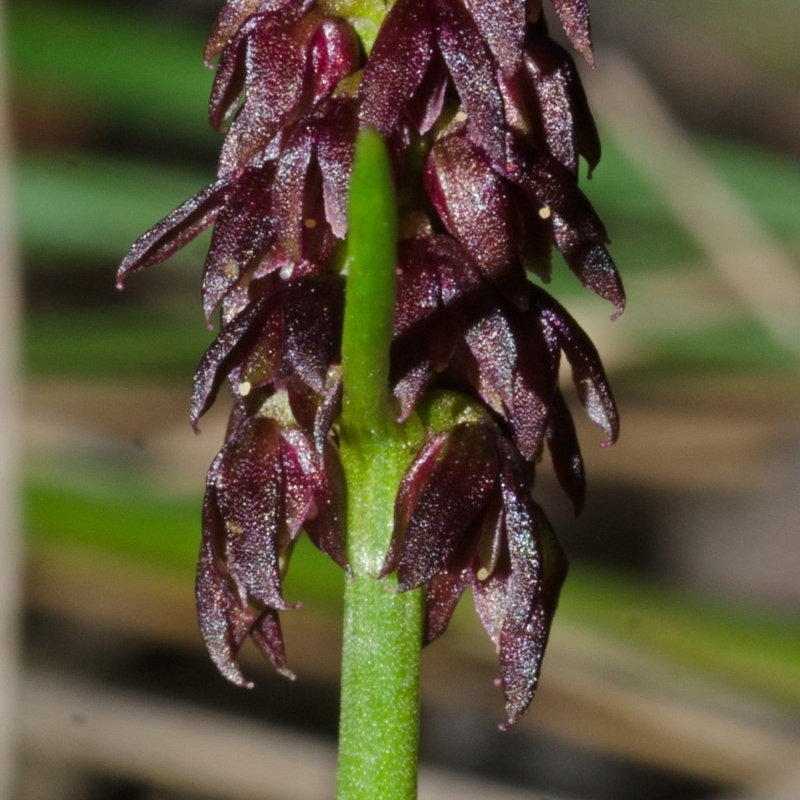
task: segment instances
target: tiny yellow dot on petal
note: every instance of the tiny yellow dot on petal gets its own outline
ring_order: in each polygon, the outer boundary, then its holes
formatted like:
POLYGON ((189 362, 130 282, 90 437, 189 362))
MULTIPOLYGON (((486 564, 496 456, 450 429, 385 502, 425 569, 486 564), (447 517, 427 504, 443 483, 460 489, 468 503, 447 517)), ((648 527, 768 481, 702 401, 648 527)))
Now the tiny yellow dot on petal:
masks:
POLYGON ((468 116, 466 112, 462 110, 456 113, 454 119, 459 122, 463 122, 467 120, 468 116))
POLYGON ((244 381, 239 384, 237 388, 240 395, 244 397, 248 395, 252 388, 252 384, 248 381, 244 381))
POLYGON ((313 218, 308 218, 304 220, 304 226, 308 229, 314 229, 317 225, 317 221, 313 218))
POLYGON ((476 576, 479 581, 485 581, 490 575, 489 571, 485 567, 481 567, 477 572, 476 576))
POLYGON ((547 206, 544 206, 539 209, 538 214, 540 218, 544 220, 549 219, 552 213, 551 209, 547 206))

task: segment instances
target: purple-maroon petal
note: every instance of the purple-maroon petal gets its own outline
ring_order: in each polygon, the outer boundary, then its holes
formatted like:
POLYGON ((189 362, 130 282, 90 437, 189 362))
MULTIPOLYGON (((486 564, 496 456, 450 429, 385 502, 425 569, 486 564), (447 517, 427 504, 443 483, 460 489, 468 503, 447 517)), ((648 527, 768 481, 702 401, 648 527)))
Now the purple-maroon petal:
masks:
POLYGON ((537 150, 518 136, 513 136, 509 149, 510 166, 509 177, 527 196, 529 200, 541 207, 540 212, 546 217, 551 214, 561 216, 577 234, 588 241, 600 244, 606 243, 608 239, 605 227, 586 196, 579 188, 577 176, 551 156, 537 150))
POLYGON ((344 300, 344 282, 338 274, 316 277, 302 278, 292 282, 286 287, 283 306, 284 371, 290 375, 295 375, 317 393, 324 394, 329 368, 339 357, 339 353, 344 300))
POLYGON ((275 24, 276 20, 266 16, 252 20, 252 31, 247 38, 246 55, 246 98, 231 126, 222 149, 218 170, 221 175, 244 167, 270 143, 283 126, 290 122, 304 99, 304 81, 307 58, 304 42, 299 39, 293 24, 275 24))
MULTIPOLYGON (((274 303, 274 296, 265 293, 260 298, 223 326, 219 334, 206 351, 195 373, 193 384, 193 391, 190 403, 190 420, 195 429, 199 420, 215 400, 220 386, 236 365, 240 363, 239 352, 251 348, 266 329, 267 335, 276 336, 280 335, 280 328, 265 326, 265 316, 269 321, 271 307, 274 303)), ((282 341, 278 341, 278 354, 282 348, 282 341)), ((278 363, 275 357, 270 371, 278 363)))
POLYGON ((626 302, 626 296, 620 276, 614 262, 604 246, 585 238, 568 224, 559 216, 554 214, 552 219, 553 235, 556 245, 570 269, 583 285, 613 304, 617 308, 613 318, 617 317, 623 312, 626 302))
POLYGON ((243 599, 249 597, 271 608, 284 609, 289 607, 283 597, 281 587, 281 553, 290 541, 286 511, 285 454, 281 445, 281 426, 275 420, 264 418, 247 418, 229 438, 221 451, 222 456, 209 480, 214 483, 219 511, 224 521, 226 536, 225 564, 229 573, 243 599))
MULTIPOLYGON (((283 643, 277 612, 273 609, 256 607, 237 588, 225 565, 225 541, 227 534, 224 521, 218 508, 216 488, 212 481, 207 488, 203 514, 203 537, 198 564, 196 583, 196 598, 200 631, 213 661, 223 676, 239 685, 250 686, 245 680, 238 663, 238 653, 245 639, 250 635, 277 671, 289 677, 294 677, 287 668, 283 643)), ((214 474, 222 455, 220 453, 209 473, 214 474)))
POLYGON ((570 42, 591 66, 595 65, 594 61, 591 37, 590 11, 586 0, 552 0, 557 12, 564 30, 570 42))
POLYGON ((423 640, 424 645, 431 643, 445 632, 456 606, 464 590, 469 584, 469 569, 465 569, 456 574, 442 572, 434 576, 428 583, 426 589, 426 623, 423 640))
POLYGON ((501 635, 506 613, 506 598, 509 575, 507 570, 495 570, 492 574, 479 576, 473 571, 471 578, 471 584, 475 608, 482 625, 488 636, 499 652, 501 635))
POLYGON ((287 393, 290 407, 296 421, 312 438, 317 451, 322 452, 333 424, 341 412, 342 384, 338 367, 332 364, 324 390, 320 395, 300 380, 290 380, 287 385, 287 393))
POLYGON ((311 5, 312 0, 227 0, 216 19, 213 25, 205 47, 204 56, 206 64, 209 68, 214 57, 220 53, 249 17, 257 13, 268 13, 282 11, 288 7, 292 7, 298 14, 311 5))
POLYGON ((350 98, 342 98, 330 103, 329 112, 320 120, 316 145, 316 156, 322 178, 325 215, 335 237, 343 239, 347 230, 347 206, 349 194, 349 185, 354 153, 354 144, 358 128, 357 102, 350 98))
POLYGON ((533 85, 538 104, 538 114, 546 141, 552 154, 573 171, 577 170, 577 154, 581 155, 588 161, 590 174, 600 159, 601 147, 598 133, 578 71, 570 54, 547 35, 546 29, 539 26, 531 26, 526 42, 525 71, 533 85))
POLYGON ((270 608, 265 608, 250 626, 249 635, 251 639, 277 672, 290 680, 294 680, 295 675, 287 666, 281 627, 278 612, 270 608))
POLYGON ((513 408, 514 380, 514 370, 517 362, 518 344, 508 321, 499 310, 493 309, 477 321, 467 330, 464 339, 467 348, 472 358, 471 382, 485 403, 501 416, 506 416, 508 410, 513 408))
POLYGON ((470 137, 482 148, 493 165, 502 171, 506 169, 505 119, 502 95, 496 78, 493 61, 478 26, 459 0, 433 0, 437 35, 437 44, 450 72, 468 118, 467 124, 470 137))
POLYGON ((325 442, 322 448, 321 461, 316 477, 315 496, 316 513, 307 519, 304 526, 307 534, 315 546, 343 568, 348 568, 344 537, 346 485, 344 476, 337 450, 329 442, 325 442))
POLYGON ((407 110, 407 117, 420 134, 424 135, 438 122, 444 106, 448 85, 448 72, 440 54, 435 52, 428 65, 426 73, 410 101, 407 110))
POLYGON ((225 203, 218 213, 203 273, 203 306, 207 321, 211 318, 213 311, 250 266, 269 248, 274 238, 271 216, 271 187, 274 171, 270 165, 257 169, 249 168, 242 171, 233 185, 225 203))
POLYGON ((534 696, 538 683, 542 662, 558 600, 559 594, 567 573, 567 561, 544 514, 537 508, 536 530, 540 565, 537 587, 530 607, 524 617, 524 625, 519 624, 520 619, 514 614, 507 618, 500 639, 500 655, 501 681, 506 701, 507 725, 502 725, 501 729, 515 723, 528 708, 534 696))
POLYGON ((223 125, 233 114, 236 110, 238 102, 245 88, 246 78, 247 27, 237 32, 236 38, 225 47, 218 63, 209 99, 209 120, 211 125, 215 130, 220 131, 223 125))
POLYGON ((169 214, 138 239, 132 246, 122 263, 117 274, 117 287, 121 288, 128 275, 159 263, 163 262, 197 236, 214 221, 225 201, 231 185, 229 177, 217 181, 185 202, 169 214))
POLYGON ((510 222, 508 197, 503 182, 492 168, 486 156, 463 135, 454 134, 438 140, 432 148, 426 164, 425 183, 427 194, 445 226, 467 251, 478 265, 482 274, 489 280, 504 279, 515 262, 515 250, 510 222))
POLYGON ((619 431, 619 419, 615 403, 597 350, 587 335, 573 318, 554 300, 536 287, 531 286, 532 293, 540 297, 543 324, 548 327, 566 356, 572 368, 573 381, 580 401, 589 417, 605 434, 607 438, 603 444, 608 445, 616 441, 619 431))
POLYGON ((444 434, 433 437, 431 447, 425 447, 418 457, 422 465, 421 469, 410 468, 402 480, 397 502, 395 536, 402 538, 397 567, 398 585, 401 590, 413 588, 427 582, 450 562, 454 553, 463 548, 494 487, 497 468, 494 445, 495 433, 487 426, 475 424, 459 424, 444 434), (409 486, 407 481, 420 481, 420 486, 409 486))
POLYGON ((314 85, 313 102, 317 102, 331 93, 339 82, 357 68, 360 54, 360 45, 354 30, 343 18, 322 20, 312 37, 310 43, 310 62, 314 85))
POLYGON ((397 0, 384 19, 364 69, 360 85, 361 125, 375 127, 386 139, 392 135, 402 114, 425 75, 434 51, 434 24, 428 0, 397 0))
POLYGON ((526 3, 515 0, 471 0, 469 7, 475 21, 500 67, 506 74, 512 74, 519 68, 526 25, 526 3))
POLYGON ((546 438, 555 473, 560 485, 572 503, 574 512, 577 516, 581 512, 584 504, 586 487, 584 465, 572 416, 560 390, 556 389, 552 397, 546 438))
POLYGON ((321 219, 307 218, 305 213, 306 207, 307 179, 315 142, 314 130, 310 124, 300 124, 293 132, 281 154, 273 186, 273 198, 274 220, 278 242, 282 250, 286 252, 292 261, 298 262, 303 259, 303 241, 305 228, 313 223, 313 228, 324 223, 321 219))
POLYGON ((314 446, 310 436, 300 428, 294 426, 282 429, 281 435, 280 450, 283 488, 282 505, 282 519, 287 543, 292 542, 297 538, 306 520, 315 517, 318 513, 316 495, 324 479, 324 472, 322 458, 314 446))
POLYGON ((213 489, 206 494, 203 518, 203 539, 199 556, 196 580, 196 599, 200 631, 213 662, 225 678, 239 685, 247 685, 237 661, 238 651, 245 637, 248 625, 247 612, 238 595, 232 587, 222 565, 222 546, 220 541, 224 536, 224 525, 214 501, 213 489))

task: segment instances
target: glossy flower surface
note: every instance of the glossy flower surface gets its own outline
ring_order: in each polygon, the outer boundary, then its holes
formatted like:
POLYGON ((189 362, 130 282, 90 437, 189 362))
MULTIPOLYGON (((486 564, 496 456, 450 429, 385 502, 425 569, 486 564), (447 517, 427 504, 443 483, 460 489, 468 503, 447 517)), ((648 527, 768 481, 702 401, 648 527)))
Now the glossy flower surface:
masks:
MULTIPOLYGON (((278 613, 288 608, 280 586, 295 542, 303 530, 324 553, 346 568, 343 487, 337 440, 342 398, 341 341, 346 285, 347 204, 356 135, 361 127, 376 127, 389 145, 398 199, 397 290, 389 375, 400 421, 419 416, 425 440, 409 466, 397 495, 394 533, 382 574, 396 573, 400 591, 424 586, 427 598, 427 642, 441 635, 464 588, 471 587, 482 623, 497 647, 508 720, 517 721, 533 696, 566 562, 532 490, 537 466, 547 448, 558 480, 578 512, 584 503, 585 477, 574 425, 558 380, 563 354, 570 366, 577 398, 611 443, 619 433, 616 410, 597 352, 574 318, 531 279, 549 279, 555 250, 582 284, 622 311, 626 297, 607 247, 608 233, 579 185, 580 158, 593 170, 601 156, 597 132, 571 55, 549 37, 541 2, 520 0, 395 0, 368 52, 356 33, 360 20, 339 17, 334 0, 229 0, 220 13, 206 47, 207 64, 217 59, 209 111, 212 125, 226 134, 215 180, 138 239, 121 266, 119 278, 163 261, 209 226, 214 228, 202 280, 204 311, 209 323, 220 308, 220 331, 197 368, 190 417, 195 426, 226 383, 235 401, 226 441, 208 474, 197 591, 201 629, 213 659, 226 677, 243 683, 236 655, 250 636, 278 670, 288 674, 278 613)), ((574 49, 592 60, 588 7, 584 0, 553 0, 552 7, 574 49)))
POLYGON ((427 585, 427 643, 443 633, 462 591, 470 586, 481 622, 498 650, 509 724, 517 721, 532 700, 558 594, 566 573, 566 562, 542 511, 531 498, 529 469, 511 442, 490 421, 460 422, 430 438, 407 471, 398 494, 393 542, 383 572, 397 571, 401 590, 427 585))

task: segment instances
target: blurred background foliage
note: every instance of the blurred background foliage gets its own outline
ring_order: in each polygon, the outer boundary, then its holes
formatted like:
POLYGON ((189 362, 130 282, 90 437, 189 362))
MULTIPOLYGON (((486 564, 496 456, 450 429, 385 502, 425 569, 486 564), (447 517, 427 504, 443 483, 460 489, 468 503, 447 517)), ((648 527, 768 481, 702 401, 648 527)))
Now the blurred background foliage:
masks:
MULTIPOLYGON (((124 294, 114 290, 115 268, 134 238, 211 179, 220 142, 204 118, 212 74, 202 66, 202 43, 219 5, 211 0, 72 3, 8 0, 5 9, 15 143, 14 186, 24 293, 24 495, 31 630, 39 615, 62 615, 74 624, 133 630, 129 613, 106 614, 117 573, 133 568, 179 590, 190 606, 204 472, 221 440, 225 414, 211 415, 199 440, 185 423, 191 377, 211 333, 205 327, 198 297, 205 239, 194 243, 157 271, 131 278, 124 294)), ((710 266, 703 246, 672 212, 657 185, 637 168, 622 143, 606 132, 602 162, 585 189, 605 220, 629 295, 629 308, 620 320, 609 324, 610 309, 581 289, 562 264, 550 288, 591 332, 607 362, 622 412, 622 442, 610 451, 598 452, 596 433, 584 430, 591 499, 581 521, 571 520, 545 473, 539 493, 563 535, 573 564, 554 632, 578 632, 674 666, 714 685, 787 711, 796 734, 800 708, 800 591, 797 587, 800 451, 798 352, 774 342, 743 301, 710 266)), ((692 146, 795 268, 800 254, 800 67, 795 51, 800 9, 795 0, 678 2, 594 3, 599 74, 607 47, 631 57, 687 133, 692 146)), ((290 594, 329 626, 339 606, 340 575, 306 546, 301 546, 290 570, 290 594)), ((481 635, 463 613, 454 623, 453 659, 481 635)), ((686 764, 685 774, 713 782, 719 777, 686 764)), ((158 638, 159 625, 141 622, 136 634, 158 638)), ((193 629, 178 645, 200 656, 193 629)), ((311 671, 289 621, 287 636, 311 671)), ((499 716, 499 697, 494 702, 483 725, 499 716)), ((34 632, 31 658, 45 650, 34 632)), ((657 765, 679 774, 680 762, 657 765)), ((208 668, 204 688, 218 680, 208 668)), ((668 690, 681 694, 678 677, 668 690)))

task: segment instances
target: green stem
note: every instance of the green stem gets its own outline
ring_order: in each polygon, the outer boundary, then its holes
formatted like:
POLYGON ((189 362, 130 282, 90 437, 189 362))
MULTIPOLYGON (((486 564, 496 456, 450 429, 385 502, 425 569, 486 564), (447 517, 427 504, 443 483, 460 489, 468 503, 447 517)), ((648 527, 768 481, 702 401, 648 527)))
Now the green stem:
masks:
POLYGON ((344 393, 340 432, 341 457, 347 483, 347 552, 353 574, 346 584, 337 800, 413 800, 416 796, 419 713, 419 660, 424 617, 422 591, 397 593, 392 579, 377 580, 392 535, 394 503, 399 483, 413 451, 413 424, 400 426, 392 412, 388 370, 395 291, 396 238, 396 207, 388 155, 379 134, 364 130, 358 140, 351 187, 347 261, 348 272, 342 354, 344 393))

